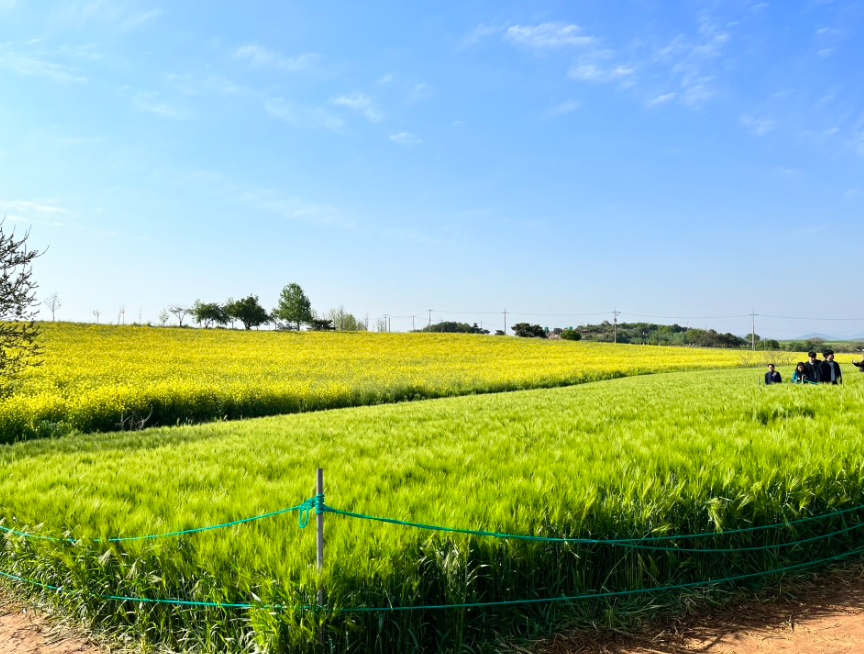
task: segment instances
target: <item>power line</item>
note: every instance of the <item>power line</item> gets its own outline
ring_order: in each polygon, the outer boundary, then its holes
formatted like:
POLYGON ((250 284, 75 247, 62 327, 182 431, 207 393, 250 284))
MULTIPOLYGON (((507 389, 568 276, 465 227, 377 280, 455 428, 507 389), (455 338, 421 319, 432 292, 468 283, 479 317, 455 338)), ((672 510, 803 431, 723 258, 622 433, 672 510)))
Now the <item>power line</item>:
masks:
POLYGON ((696 320, 705 319, 720 319, 737 318, 750 317, 751 313, 745 314, 724 315, 718 316, 666 316, 645 314, 626 312, 618 312, 628 316, 644 317, 664 319, 696 320))
MULTIPOLYGON (((711 315, 670 315, 648 314, 616 310, 612 313, 626 317, 647 318, 667 320, 720 320, 758 317, 779 320, 794 320, 818 322, 864 322, 864 318, 830 317, 788 316, 751 312, 739 314, 711 315)), ((500 311, 456 311, 433 309, 427 309, 428 319, 428 326, 433 323, 433 312, 445 316, 484 316, 499 315, 529 317, 560 317, 603 316, 608 315, 610 311, 580 312, 550 312, 500 311)), ((403 319, 416 319, 418 314, 402 316, 389 316, 390 318, 403 319)))
POLYGON ((810 320, 815 322, 828 321, 845 321, 864 322, 864 318, 828 318, 820 317, 816 318, 810 317, 802 317, 780 316, 765 314, 758 314, 760 317, 767 318, 791 320, 810 320))

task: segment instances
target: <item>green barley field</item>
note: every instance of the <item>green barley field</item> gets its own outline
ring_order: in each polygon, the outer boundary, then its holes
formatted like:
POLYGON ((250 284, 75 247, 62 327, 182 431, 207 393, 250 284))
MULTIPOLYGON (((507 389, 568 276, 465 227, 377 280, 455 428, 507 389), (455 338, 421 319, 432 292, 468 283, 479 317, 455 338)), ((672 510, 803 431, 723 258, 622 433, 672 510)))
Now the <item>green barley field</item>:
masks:
POLYGON ((748 578, 737 583, 566 601, 549 599, 680 585, 798 565, 842 555, 860 546, 864 496, 864 378, 848 370, 845 386, 762 386, 760 370, 698 371, 618 379, 565 388, 473 396, 133 432, 75 435, 0 447, 0 514, 7 529, 74 539, 70 544, 6 533, 0 571, 61 589, 7 580, 16 590, 41 597, 133 644, 205 652, 490 652, 565 628, 597 624, 621 626, 662 611, 677 610, 695 598, 718 602, 737 588, 775 582, 777 576, 748 578), (105 538, 163 533, 240 519, 298 504, 313 494, 317 467, 324 467, 326 505, 342 510, 437 525, 542 536, 596 539, 636 539, 659 550, 600 543, 537 542, 425 530, 325 513, 325 571, 316 573, 314 518, 300 530, 297 511, 207 532, 138 541, 104 542, 105 538), (254 605, 234 608, 116 600, 100 595, 254 605), (503 602, 541 599, 535 603, 467 608, 411 608, 447 604, 503 602), (738 531, 847 509, 847 513, 772 529, 738 531), (313 608, 319 584, 326 591, 325 610, 313 608), (644 539, 716 531, 714 537, 644 539))

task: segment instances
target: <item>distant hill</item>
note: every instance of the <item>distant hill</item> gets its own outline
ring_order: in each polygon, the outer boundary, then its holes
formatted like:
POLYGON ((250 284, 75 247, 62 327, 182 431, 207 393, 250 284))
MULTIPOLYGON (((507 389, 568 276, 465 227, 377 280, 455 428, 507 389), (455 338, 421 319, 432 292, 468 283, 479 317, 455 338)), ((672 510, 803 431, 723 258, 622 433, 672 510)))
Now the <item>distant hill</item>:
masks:
POLYGON ((862 340, 864 340, 864 333, 855 334, 853 333, 828 335, 823 333, 810 333, 812 334, 803 335, 795 339, 788 339, 791 340, 807 340, 815 338, 819 338, 828 341, 862 340))

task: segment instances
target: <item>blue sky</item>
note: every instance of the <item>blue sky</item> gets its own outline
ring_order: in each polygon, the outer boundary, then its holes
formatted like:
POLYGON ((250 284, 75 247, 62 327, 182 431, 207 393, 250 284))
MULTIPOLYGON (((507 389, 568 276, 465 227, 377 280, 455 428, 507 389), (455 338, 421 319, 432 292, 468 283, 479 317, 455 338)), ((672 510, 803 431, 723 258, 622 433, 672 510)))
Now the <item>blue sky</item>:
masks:
MULTIPOLYGON (((31 229, 31 246, 49 249, 34 268, 42 297, 59 292, 63 319, 115 321, 124 306, 127 320, 155 320, 163 306, 257 294, 270 309, 284 284, 299 282, 320 312, 340 305, 359 316, 411 316, 469 320, 500 328, 506 307, 514 319, 561 326, 610 318, 614 306, 628 322, 640 316, 682 316, 678 323, 749 332, 750 317, 702 318, 748 314, 815 317, 796 321, 759 317, 756 331, 781 338, 811 332, 864 333, 862 322, 814 319, 864 317, 860 271, 864 233, 864 85, 861 76, 864 3, 840 0, 774 2, 700 1, 315 3, 128 0, 0 0, 0 207, 8 228, 31 229)), ((411 319, 392 319, 393 330, 410 328, 411 319)))

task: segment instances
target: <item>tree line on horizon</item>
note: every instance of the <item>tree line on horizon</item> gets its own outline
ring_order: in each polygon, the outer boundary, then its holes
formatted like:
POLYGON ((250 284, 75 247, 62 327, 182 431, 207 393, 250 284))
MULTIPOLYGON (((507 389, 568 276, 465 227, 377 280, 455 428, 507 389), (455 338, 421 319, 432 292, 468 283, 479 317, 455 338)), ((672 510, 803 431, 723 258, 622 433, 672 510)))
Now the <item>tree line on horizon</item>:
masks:
POLYGON ((269 313, 261 304, 258 295, 253 294, 237 300, 230 298, 225 303, 196 301, 191 307, 179 304, 170 305, 160 313, 159 320, 162 326, 166 326, 172 315, 176 318, 180 327, 184 327, 184 321, 190 319, 203 328, 232 327, 239 321, 247 331, 271 323, 277 330, 299 330, 303 324, 316 331, 366 331, 368 327, 368 319, 359 319, 342 307, 331 309, 323 315, 318 315, 312 308, 311 301, 301 287, 294 282, 283 287, 276 306, 269 313))

